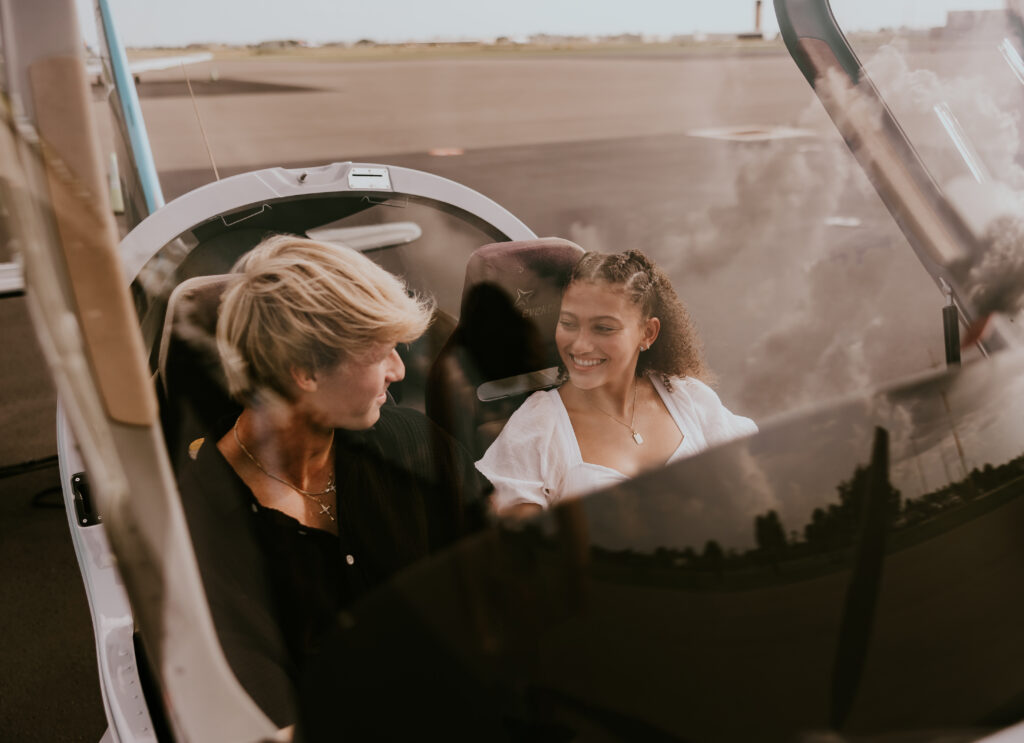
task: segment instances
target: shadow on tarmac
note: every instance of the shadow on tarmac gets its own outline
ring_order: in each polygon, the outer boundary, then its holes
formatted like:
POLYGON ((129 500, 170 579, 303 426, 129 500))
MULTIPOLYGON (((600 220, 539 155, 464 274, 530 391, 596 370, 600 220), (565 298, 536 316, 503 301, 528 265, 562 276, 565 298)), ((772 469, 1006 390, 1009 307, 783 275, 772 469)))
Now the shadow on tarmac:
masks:
POLYGON ((100 694, 92 625, 59 490, 59 474, 55 459, 45 459, 36 464, 37 469, 7 467, 0 475, 0 594, 3 598, 0 623, 0 740, 30 743, 48 741, 99 741, 107 726, 100 694))

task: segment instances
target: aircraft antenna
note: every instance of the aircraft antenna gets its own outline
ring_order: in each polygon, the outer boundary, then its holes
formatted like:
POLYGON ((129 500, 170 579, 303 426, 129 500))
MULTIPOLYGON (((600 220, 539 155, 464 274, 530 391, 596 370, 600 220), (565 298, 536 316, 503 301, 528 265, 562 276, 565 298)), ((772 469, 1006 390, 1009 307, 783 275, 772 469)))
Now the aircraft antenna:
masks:
POLYGON ((202 137, 216 180, 220 180, 219 174, 208 139, 193 90, 184 62, 181 65, 182 70, 197 119, 202 137))

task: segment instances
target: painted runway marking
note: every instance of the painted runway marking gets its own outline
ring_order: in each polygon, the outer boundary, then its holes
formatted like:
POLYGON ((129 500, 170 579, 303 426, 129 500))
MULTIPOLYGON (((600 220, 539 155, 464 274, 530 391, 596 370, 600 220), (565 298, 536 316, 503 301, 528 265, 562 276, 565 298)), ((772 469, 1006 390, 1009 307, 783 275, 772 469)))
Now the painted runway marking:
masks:
POLYGON ((861 226, 862 223, 860 219, 855 217, 837 216, 830 216, 825 219, 824 222, 826 226, 853 228, 861 226))
POLYGON ((739 125, 732 126, 693 130, 688 132, 689 136, 737 141, 765 141, 781 139, 805 137, 813 137, 817 134, 811 130, 781 126, 739 125))

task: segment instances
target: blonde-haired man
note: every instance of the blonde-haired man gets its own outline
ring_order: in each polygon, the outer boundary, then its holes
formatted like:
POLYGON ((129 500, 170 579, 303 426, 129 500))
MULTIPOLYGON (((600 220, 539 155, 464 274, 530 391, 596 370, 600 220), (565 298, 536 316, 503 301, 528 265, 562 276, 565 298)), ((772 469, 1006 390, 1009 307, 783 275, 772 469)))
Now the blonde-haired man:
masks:
POLYGON ((405 375, 395 344, 414 341, 429 325, 434 303, 411 293, 402 281, 356 251, 299 237, 277 236, 264 241, 238 261, 222 298, 216 337, 231 395, 243 406, 241 414, 212 431, 179 475, 179 484, 211 608, 228 660, 253 698, 281 726, 294 722, 293 690, 299 674, 335 621, 337 610, 402 567, 452 541, 482 521, 480 500, 487 483, 475 473, 470 456, 420 413, 388 403, 388 387, 405 375))

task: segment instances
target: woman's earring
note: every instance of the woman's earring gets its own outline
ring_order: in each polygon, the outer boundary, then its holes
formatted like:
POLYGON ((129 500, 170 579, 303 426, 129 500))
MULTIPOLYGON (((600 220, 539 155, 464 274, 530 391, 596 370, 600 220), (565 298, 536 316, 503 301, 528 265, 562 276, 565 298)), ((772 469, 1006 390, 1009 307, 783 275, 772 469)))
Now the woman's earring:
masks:
POLYGON ((640 350, 643 351, 644 351, 648 350, 649 346, 650 345, 645 344, 640 346, 640 350))

